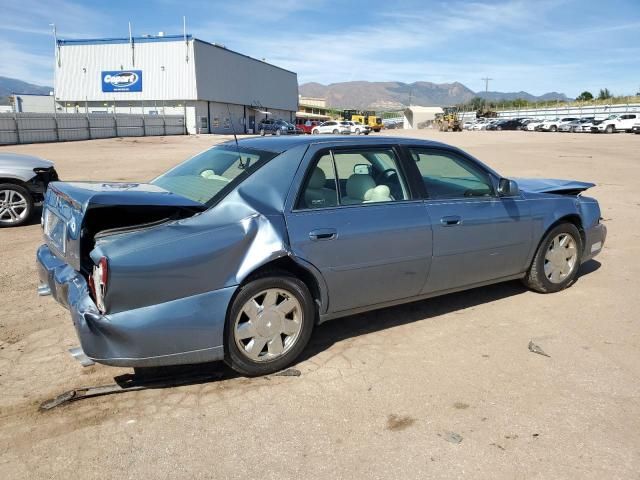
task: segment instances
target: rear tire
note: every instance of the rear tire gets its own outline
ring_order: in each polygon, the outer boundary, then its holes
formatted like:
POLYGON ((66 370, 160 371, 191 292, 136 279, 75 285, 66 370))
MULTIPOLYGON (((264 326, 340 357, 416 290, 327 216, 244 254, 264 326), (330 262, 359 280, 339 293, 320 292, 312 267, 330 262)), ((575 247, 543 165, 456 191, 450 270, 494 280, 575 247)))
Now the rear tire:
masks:
POLYGON ((311 131, 312 135, 319 135, 320 131, 319 133, 319 130, 315 129, 311 131))
POLYGON ((332 133, 335 135, 339 134, 339 130, 338 129, 334 129, 332 133))
POLYGON ((29 221, 33 213, 34 207, 34 202, 32 197, 27 189, 17 184, 6 183, 0 185, 0 228, 5 227, 14 227, 23 225, 29 221))
POLYGON ((234 370, 243 375, 250 376, 265 375, 279 371, 292 364, 304 349, 310 339, 315 322, 315 308, 313 300, 306 285, 300 280, 286 273, 270 272, 269 276, 259 277, 241 286, 231 306, 225 327, 225 362, 234 370), (294 309, 285 316, 279 313, 285 301, 294 305, 294 309), (272 292, 276 299, 272 302, 268 301, 267 293, 262 297, 263 292, 272 292), (273 351, 282 353, 272 353, 272 342, 278 345, 273 351), (251 324, 248 330, 246 324, 251 324))
POLYGON ((551 126, 549 130, 552 132, 557 132, 557 126, 553 125, 554 126, 551 126))
POLYGON ((523 280, 524 284, 529 288, 540 293, 552 293, 565 289, 575 282, 580 264, 582 249, 582 242, 580 233, 574 224, 568 222, 559 224, 547 233, 541 242, 532 261, 530 268, 523 280), (561 275, 553 280, 553 273, 549 276, 548 272, 554 269, 553 263, 558 259, 558 254, 562 258, 572 252, 569 246, 572 241, 575 249, 575 259, 567 264, 570 269, 565 276, 561 275), (559 243, 560 251, 552 245, 556 239, 560 239, 559 243), (568 246, 561 245, 563 238, 568 246))

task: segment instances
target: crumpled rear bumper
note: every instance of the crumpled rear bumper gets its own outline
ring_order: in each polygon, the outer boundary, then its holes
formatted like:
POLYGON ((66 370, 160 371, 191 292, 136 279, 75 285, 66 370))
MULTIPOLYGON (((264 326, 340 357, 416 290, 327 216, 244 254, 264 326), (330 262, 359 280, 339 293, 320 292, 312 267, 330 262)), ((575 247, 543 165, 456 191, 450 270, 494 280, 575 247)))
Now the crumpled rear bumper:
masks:
POLYGON ((38 291, 41 295, 51 294, 57 302, 69 309, 81 346, 87 357, 96 362, 115 366, 138 367, 150 367, 207 362, 220 360, 224 357, 223 336, 227 307, 237 287, 229 287, 202 294, 114 314, 101 315, 90 295, 87 283, 83 276, 53 254, 47 245, 42 245, 37 252, 37 261, 40 283, 38 291))

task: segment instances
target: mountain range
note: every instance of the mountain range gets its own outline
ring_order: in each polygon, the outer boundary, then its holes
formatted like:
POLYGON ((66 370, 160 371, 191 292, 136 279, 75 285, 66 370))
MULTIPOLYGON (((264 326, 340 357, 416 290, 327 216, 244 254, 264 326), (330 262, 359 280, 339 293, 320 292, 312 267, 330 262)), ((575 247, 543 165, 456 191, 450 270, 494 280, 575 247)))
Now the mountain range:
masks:
MULTIPOLYGON (((352 81, 325 85, 313 82, 299 85, 299 93, 303 96, 325 98, 329 107, 338 108, 351 108, 381 110, 389 110, 398 109, 410 104, 425 106, 443 106, 464 103, 475 97, 479 97, 494 101, 521 99, 532 101, 569 100, 567 96, 561 93, 551 92, 538 96, 523 91, 517 92, 475 92, 459 82, 447 83, 415 82, 410 84, 401 82, 380 82, 352 81)), ((16 79, 0 76, 0 104, 8 104, 8 96, 13 93, 34 94, 49 94, 53 87, 36 85, 16 79)))
POLYGON ((430 82, 416 82, 408 84, 401 82, 381 82, 351 81, 325 85, 313 82, 299 85, 299 93, 303 96, 327 99, 327 106, 334 108, 349 107, 353 108, 379 110, 390 110, 402 108, 410 104, 425 106, 442 106, 453 105, 467 102, 475 97, 479 97, 494 101, 499 100, 512 100, 519 98, 531 101, 568 100, 567 96, 561 93, 550 92, 540 96, 536 96, 525 92, 475 92, 459 82, 437 84, 430 82))
POLYGON ((31 94, 37 94, 48 95, 53 90, 52 87, 36 85, 12 78, 0 76, 0 105, 4 104, 5 105, 9 104, 8 98, 12 93, 31 94))

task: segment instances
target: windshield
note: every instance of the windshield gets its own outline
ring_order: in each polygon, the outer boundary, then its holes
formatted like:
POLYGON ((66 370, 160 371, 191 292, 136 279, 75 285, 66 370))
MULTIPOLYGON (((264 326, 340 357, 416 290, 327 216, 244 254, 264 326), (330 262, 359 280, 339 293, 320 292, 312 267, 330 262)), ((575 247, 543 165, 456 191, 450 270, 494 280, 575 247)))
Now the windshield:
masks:
POLYGON ((199 154, 184 162, 150 182, 169 191, 205 205, 213 203, 231 188, 238 184, 259 166, 276 156, 276 153, 239 147, 237 149, 235 145, 222 145, 210 149, 199 154))

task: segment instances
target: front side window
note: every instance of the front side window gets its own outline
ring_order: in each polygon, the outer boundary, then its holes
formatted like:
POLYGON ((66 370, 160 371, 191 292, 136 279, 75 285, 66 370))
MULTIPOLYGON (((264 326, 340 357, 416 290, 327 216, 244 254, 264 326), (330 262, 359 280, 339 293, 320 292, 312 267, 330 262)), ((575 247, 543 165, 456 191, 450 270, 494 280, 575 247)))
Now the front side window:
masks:
POLYGON ((160 186, 166 190, 205 205, 213 203, 230 187, 238 184, 256 168, 275 157, 277 153, 226 145, 212 148, 195 156, 156 178, 151 183, 160 186))
POLYGON ((322 154, 312 168, 297 204, 297 209, 309 209, 408 200, 410 196, 406 181, 399 167, 395 152, 389 148, 373 148, 360 150, 335 150, 322 154))
POLYGON ((438 150, 411 148, 410 152, 421 174, 429 198, 440 199, 470 197, 487 197, 493 195, 493 188, 487 175, 478 167, 455 153, 442 150, 438 150))

